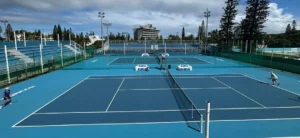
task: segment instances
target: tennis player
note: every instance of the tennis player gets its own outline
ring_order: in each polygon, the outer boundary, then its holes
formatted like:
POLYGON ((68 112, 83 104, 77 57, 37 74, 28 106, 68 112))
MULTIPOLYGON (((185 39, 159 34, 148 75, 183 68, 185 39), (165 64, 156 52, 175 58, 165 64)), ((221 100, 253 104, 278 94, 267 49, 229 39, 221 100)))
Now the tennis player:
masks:
POLYGON ((162 54, 162 61, 165 61, 166 57, 166 55, 164 54, 162 54))
POLYGON ((1 108, 0 106, 0 109, 6 105, 7 104, 6 100, 9 99, 10 104, 12 100, 12 99, 9 87, 7 87, 4 92, 3 95, 3 103, 1 108))
POLYGON ((275 84, 273 83, 277 83, 277 85, 279 85, 278 78, 275 73, 274 74, 272 70, 270 73, 271 74, 271 78, 268 79, 272 79, 272 84, 273 82, 272 86, 273 85, 275 84))

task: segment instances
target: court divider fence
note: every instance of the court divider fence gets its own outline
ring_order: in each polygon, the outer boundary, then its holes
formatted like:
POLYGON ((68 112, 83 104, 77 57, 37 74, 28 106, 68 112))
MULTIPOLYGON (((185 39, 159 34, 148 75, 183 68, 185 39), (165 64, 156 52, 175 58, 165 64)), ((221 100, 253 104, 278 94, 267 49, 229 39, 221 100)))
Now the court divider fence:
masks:
MULTIPOLYGON (((22 61, 18 58, 7 59, 9 71, 7 68, 2 68, 0 71, 0 88, 2 88, 10 85, 16 83, 35 77, 44 74, 60 69, 62 69, 74 64, 78 63, 87 59, 95 57, 97 53, 95 47, 90 47, 86 49, 81 48, 77 48, 81 50, 81 52, 76 54, 74 52, 62 50, 57 50, 53 52, 49 53, 44 52, 42 55, 42 52, 36 50, 28 51, 25 53, 34 61, 31 63, 27 63, 22 61)), ((2 61, 0 62, 6 63, 4 56, 2 61)))
MULTIPOLYGON (((293 73, 300 74, 300 60, 294 57, 290 56, 286 56, 282 57, 282 55, 273 53, 269 54, 265 54, 263 55, 260 53, 251 53, 253 54, 247 53, 236 52, 230 51, 232 52, 219 52, 213 53, 218 57, 222 57, 233 60, 256 65, 262 67, 270 68, 279 70, 293 73)), ((247 66, 247 64, 245 64, 241 66, 247 66)), ((251 66, 254 67, 256 66, 251 66)))

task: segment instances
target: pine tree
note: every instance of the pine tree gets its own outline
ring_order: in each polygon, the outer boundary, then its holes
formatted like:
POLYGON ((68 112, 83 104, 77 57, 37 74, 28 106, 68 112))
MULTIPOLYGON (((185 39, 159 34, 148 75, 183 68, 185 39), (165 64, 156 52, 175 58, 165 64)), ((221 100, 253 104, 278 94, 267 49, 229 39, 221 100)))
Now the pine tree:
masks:
POLYGON ((237 10, 236 8, 238 4, 238 0, 228 0, 225 2, 226 6, 226 7, 222 9, 224 9, 224 13, 220 21, 220 24, 222 39, 227 41, 226 42, 227 44, 225 49, 227 50, 230 49, 229 46, 229 42, 233 35, 233 27, 235 23, 234 20, 237 14, 237 10))
POLYGON ((8 40, 8 41, 13 40, 14 40, 14 35, 12 27, 10 24, 8 24, 6 29, 6 33, 8 40))
POLYGON ((0 38, 2 38, 2 34, 1 36, 2 32, 2 27, 0 25, 0 38))
POLYGON ((64 27, 62 39, 63 37, 63 40, 66 40, 66 36, 68 36, 67 33, 67 31, 65 27, 64 27))
POLYGON ((286 32, 284 33, 289 34, 290 33, 292 29, 291 28, 290 24, 288 24, 286 28, 286 32))
POLYGON ((203 19, 201 26, 200 39, 203 43, 204 42, 205 36, 205 23, 203 19))
POLYGON ((59 34, 59 39, 62 40, 62 33, 63 35, 61 27, 58 23, 57 30, 57 34, 59 34))
POLYGON ((290 41, 292 45, 295 45, 299 42, 297 34, 296 29, 297 24, 295 20, 293 20, 292 25, 291 33, 288 37, 290 38, 290 41))
POLYGON ((126 40, 130 40, 131 37, 129 33, 128 35, 128 39, 126 40))
POLYGON ((185 40, 185 30, 183 26, 182 31, 182 35, 181 39, 184 40, 185 40))
POLYGON ((296 28, 297 24, 295 20, 293 20, 292 27, 292 31, 296 31, 296 28))
MULTIPOLYGON (((268 12, 269 6, 269 0, 247 0, 246 14, 246 18, 242 20, 242 30, 244 42, 246 40, 248 40, 248 43, 247 52, 250 52, 250 40, 257 40, 262 39, 263 35, 261 34, 263 34, 262 30, 265 26, 263 25, 266 21, 269 14, 269 10, 268 12)), ((252 47, 252 49, 257 49, 254 47, 252 47)))
POLYGON ((201 33, 201 26, 199 25, 198 30, 197 37, 199 40, 201 33))
POLYGON ((116 40, 120 40, 121 39, 121 35, 118 31, 117 37, 116 35, 116 40))
POLYGON ((66 34, 64 36, 64 40, 69 40, 69 37, 70 31, 71 30, 67 29, 66 34))
POLYGON ((54 25, 53 32, 52 36, 54 40, 57 40, 57 32, 58 34, 57 30, 57 26, 55 25, 54 25))
POLYGON ((39 29, 37 32, 38 37, 42 36, 41 35, 41 31, 39 29))

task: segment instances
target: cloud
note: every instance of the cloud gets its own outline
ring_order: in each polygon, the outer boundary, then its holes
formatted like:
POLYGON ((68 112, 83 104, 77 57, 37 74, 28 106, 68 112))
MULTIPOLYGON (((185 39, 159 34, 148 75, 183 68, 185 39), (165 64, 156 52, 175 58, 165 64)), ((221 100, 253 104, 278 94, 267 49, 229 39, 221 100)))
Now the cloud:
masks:
MULTIPOLYGON (((208 30, 219 29, 220 19, 223 13, 222 7, 226 6, 223 0, 158 0, 144 1, 146 0, 133 0, 129 2, 126 0, 109 0, 105 1, 93 0, 42 0, 9 0, 5 1, 0 1, 0 18, 3 19, 8 20, 17 26, 25 23, 29 26, 34 26, 37 24, 44 26, 48 28, 52 28, 54 24, 63 24, 72 27, 74 31, 90 31, 95 29, 96 34, 100 29, 100 20, 97 15, 100 10, 106 13, 103 22, 111 22, 110 32, 129 32, 132 36, 133 28, 150 23, 159 29, 164 36, 171 34, 181 33, 182 27, 185 27, 185 31, 195 35, 197 34, 198 28, 204 19, 204 12, 208 8, 211 12, 211 16, 209 19, 208 30)), ((270 3, 270 13, 268 20, 265 24, 266 28, 263 30, 269 33, 277 33, 284 32, 286 25, 294 20, 294 16, 288 13, 284 13, 284 9, 279 8, 276 3, 270 3)), ((245 3, 243 0, 238 7, 238 14, 235 20, 238 22, 245 17, 245 3)))
POLYGON ((285 32, 285 30, 287 26, 287 24, 291 24, 294 19, 294 16, 291 14, 287 13, 283 13, 284 9, 280 8, 278 8, 278 4, 274 3, 270 3, 269 8, 270 6, 269 12, 270 10, 270 13, 267 19, 268 19, 264 26, 266 26, 264 30, 265 31, 269 33, 281 33, 285 32))
MULTIPOLYGON (((270 3, 269 6, 269 17, 268 15, 267 20, 264 24, 265 26, 266 27, 262 30, 270 34, 277 33, 281 33, 285 32, 285 31, 287 24, 291 24, 293 20, 295 20, 294 16, 292 14, 288 13, 284 13, 284 10, 286 9, 280 8, 279 8, 277 3, 270 3)), ((238 12, 240 13, 236 16, 235 21, 239 23, 241 22, 241 20, 245 18, 245 13, 238 12)), ((244 7, 243 7, 244 9, 246 8, 244 7)))

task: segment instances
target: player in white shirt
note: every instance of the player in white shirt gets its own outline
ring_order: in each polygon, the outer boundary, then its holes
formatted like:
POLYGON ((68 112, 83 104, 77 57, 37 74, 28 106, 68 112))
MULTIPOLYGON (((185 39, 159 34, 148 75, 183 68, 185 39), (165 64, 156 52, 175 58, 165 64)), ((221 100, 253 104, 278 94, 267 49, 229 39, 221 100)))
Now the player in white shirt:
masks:
POLYGON ((269 73, 271 74, 271 78, 268 79, 272 79, 272 84, 273 82, 272 86, 273 85, 275 84, 273 83, 277 83, 277 85, 279 85, 278 78, 274 72, 272 71, 269 73))

